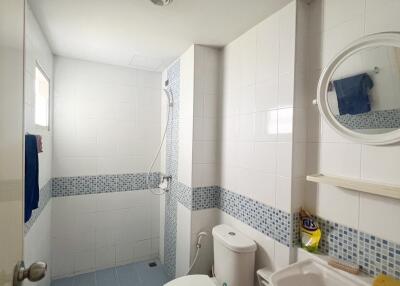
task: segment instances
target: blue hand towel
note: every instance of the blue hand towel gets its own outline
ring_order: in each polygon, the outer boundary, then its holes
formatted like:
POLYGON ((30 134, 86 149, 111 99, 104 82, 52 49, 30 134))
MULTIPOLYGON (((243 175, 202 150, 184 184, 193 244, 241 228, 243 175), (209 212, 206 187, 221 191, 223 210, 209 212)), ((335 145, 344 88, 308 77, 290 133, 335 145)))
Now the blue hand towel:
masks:
POLYGON ((334 81, 335 90, 337 95, 339 111, 340 115, 349 114, 353 115, 358 114, 369 112, 371 109, 370 102, 368 94, 369 90, 374 86, 373 82, 369 75, 365 73, 361 74, 334 81))
POLYGON ((26 223, 31 217, 33 210, 38 208, 39 196, 39 166, 37 144, 37 140, 35 135, 25 135, 25 213, 24 218, 26 223))

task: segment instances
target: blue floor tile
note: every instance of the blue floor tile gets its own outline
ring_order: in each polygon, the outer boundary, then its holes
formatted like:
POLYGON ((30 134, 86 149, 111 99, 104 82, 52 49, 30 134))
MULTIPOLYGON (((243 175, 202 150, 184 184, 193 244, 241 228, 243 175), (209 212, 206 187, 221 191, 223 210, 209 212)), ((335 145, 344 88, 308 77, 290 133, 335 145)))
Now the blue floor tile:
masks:
POLYGON ((141 262, 134 264, 134 267, 138 274, 140 279, 143 284, 143 286, 161 286, 168 282, 169 280, 167 275, 162 264, 160 264, 157 260, 157 266, 153 267, 149 267, 148 262, 141 262))
POLYGON ((98 271, 95 272, 96 278, 96 286, 118 286, 118 282, 117 280, 115 268, 109 268, 111 269, 107 269, 98 271))
POLYGON ((74 278, 72 277, 70 278, 68 278, 58 279, 51 282, 51 286, 74 286, 74 278))
POLYGON ((142 286, 142 284, 139 278, 138 274, 134 268, 134 264, 131 264, 122 266, 116 268, 118 280, 119 282, 119 286, 142 286))
POLYGON ((115 268, 111 268, 90 273, 78 275, 70 278, 65 278, 52 281, 50 286, 162 286, 169 281, 169 280, 164 267, 159 261, 156 261, 157 266, 153 267, 148 266, 149 262, 141 262, 122 266, 115 268))
POLYGON ((80 275, 74 277, 74 286, 95 286, 95 273, 89 273, 80 275))

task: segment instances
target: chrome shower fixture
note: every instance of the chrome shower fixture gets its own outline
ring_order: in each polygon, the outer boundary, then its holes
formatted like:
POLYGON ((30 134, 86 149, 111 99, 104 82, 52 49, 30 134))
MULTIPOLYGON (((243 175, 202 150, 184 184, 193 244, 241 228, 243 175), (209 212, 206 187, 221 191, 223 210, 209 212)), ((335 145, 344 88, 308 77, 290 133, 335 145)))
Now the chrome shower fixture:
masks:
POLYGON ((172 3, 174 1, 172 0, 149 0, 156 5, 161 6, 166 6, 172 3))
POLYGON ((166 95, 168 99, 168 103, 170 107, 172 107, 174 102, 173 101, 173 96, 171 90, 167 88, 162 89, 164 90, 164 92, 166 95))

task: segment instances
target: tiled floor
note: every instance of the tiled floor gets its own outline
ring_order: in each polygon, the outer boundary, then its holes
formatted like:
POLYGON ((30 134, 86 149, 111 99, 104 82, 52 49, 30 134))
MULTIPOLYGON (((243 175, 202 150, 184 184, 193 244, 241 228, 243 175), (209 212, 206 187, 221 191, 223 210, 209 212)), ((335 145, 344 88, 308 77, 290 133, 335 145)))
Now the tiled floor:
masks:
POLYGON ((51 286, 161 286, 168 282, 169 280, 164 269, 164 266, 157 261, 157 266, 153 267, 149 267, 148 262, 141 262, 122 266, 114 268, 111 268, 90 273, 78 275, 73 277, 60 279, 52 281, 51 286))

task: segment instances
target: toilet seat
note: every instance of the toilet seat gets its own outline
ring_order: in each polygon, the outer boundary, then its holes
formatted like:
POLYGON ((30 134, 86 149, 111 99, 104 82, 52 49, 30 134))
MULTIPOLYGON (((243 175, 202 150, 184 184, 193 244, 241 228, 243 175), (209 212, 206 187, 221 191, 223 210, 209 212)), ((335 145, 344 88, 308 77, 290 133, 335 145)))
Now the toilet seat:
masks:
POLYGON ((212 282, 211 278, 206 275, 187 275, 189 276, 184 276, 173 280, 163 285, 166 286, 189 286, 187 285, 194 286, 214 286, 216 285, 212 282))

